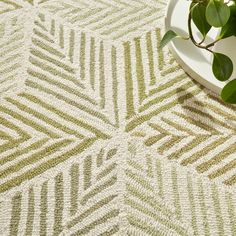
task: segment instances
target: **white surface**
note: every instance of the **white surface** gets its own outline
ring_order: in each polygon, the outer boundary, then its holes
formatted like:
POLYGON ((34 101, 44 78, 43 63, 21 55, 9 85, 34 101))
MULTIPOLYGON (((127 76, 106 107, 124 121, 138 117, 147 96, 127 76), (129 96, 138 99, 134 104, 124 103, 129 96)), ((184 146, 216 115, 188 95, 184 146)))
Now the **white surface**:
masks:
MULTIPOLYGON (((190 40, 184 40, 176 38, 169 45, 170 48, 175 57, 178 62, 189 75, 203 85, 219 94, 225 83, 217 80, 214 76, 212 72, 212 54, 206 50, 200 49, 193 45, 190 40)), ((165 24, 166 30, 173 29, 180 34, 184 36, 188 36, 188 30, 187 23, 189 8, 191 2, 186 0, 170 0, 168 6, 166 14, 165 24)), ((227 42, 222 41, 222 42, 215 46, 214 51, 225 53, 229 53, 233 61, 236 62, 236 53, 234 48, 232 51, 232 44, 234 41, 234 47, 236 47, 236 37, 227 39, 226 38, 227 42)), ((209 42, 213 41, 218 33, 217 29, 212 29, 209 33, 209 39, 208 37, 209 42)), ((193 32, 196 39, 200 42, 201 37, 193 23, 193 32)), ((232 78, 236 76, 236 71, 235 69, 232 78)), ((234 68, 236 68, 236 63, 234 63, 234 68)))

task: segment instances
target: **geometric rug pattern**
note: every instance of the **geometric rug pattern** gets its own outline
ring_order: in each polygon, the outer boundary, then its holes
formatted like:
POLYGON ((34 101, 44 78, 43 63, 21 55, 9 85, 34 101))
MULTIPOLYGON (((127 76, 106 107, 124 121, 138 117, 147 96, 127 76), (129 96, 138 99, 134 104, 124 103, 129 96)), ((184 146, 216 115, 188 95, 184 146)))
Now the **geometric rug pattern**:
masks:
POLYGON ((236 235, 236 106, 224 104, 217 95, 204 88, 191 79, 179 66, 167 48, 159 50, 160 41, 164 33, 164 17, 167 1, 158 0, 1 0, 0 7, 0 236, 34 235, 75 235, 153 235, 157 236, 172 235, 236 235))

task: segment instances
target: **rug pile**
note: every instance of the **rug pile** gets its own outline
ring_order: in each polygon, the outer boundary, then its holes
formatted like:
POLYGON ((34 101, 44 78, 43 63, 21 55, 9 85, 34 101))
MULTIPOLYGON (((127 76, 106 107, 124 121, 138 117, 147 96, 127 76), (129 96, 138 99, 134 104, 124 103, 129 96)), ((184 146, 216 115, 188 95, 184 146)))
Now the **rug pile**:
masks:
POLYGON ((122 235, 150 235, 154 236, 185 235, 213 236, 222 235, 236 235, 236 108, 222 103, 218 96, 203 88, 186 75, 166 48, 162 52, 159 48, 160 40, 165 31, 163 25, 166 1, 160 0, 0 0, 0 236, 34 235, 88 235, 95 236, 122 235))

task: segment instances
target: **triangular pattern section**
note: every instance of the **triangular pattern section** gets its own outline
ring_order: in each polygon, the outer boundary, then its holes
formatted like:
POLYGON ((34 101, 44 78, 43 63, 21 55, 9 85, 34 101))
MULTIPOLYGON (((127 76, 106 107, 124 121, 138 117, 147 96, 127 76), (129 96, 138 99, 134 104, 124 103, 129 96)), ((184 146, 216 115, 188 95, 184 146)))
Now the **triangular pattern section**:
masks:
POLYGON ((236 198, 235 200, 236 168, 235 156, 236 126, 235 106, 225 104, 215 95, 192 80, 180 67, 167 48, 160 50, 160 41, 164 32, 163 18, 166 4, 163 0, 21 0, 1 0, 0 5, 0 219, 0 234, 5 236, 18 235, 120 235, 124 236, 129 235, 193 235, 206 236, 235 235, 236 198))

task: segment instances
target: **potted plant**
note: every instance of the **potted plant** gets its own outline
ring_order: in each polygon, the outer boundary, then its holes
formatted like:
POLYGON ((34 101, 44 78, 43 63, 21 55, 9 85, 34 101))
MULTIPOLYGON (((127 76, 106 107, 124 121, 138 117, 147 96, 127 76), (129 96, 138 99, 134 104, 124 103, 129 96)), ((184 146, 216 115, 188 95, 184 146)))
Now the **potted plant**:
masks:
POLYGON ((233 66, 232 56, 224 54, 220 52, 220 48, 227 44, 233 49, 228 49, 228 54, 232 53, 235 49, 236 45, 236 0, 191 0, 191 3, 188 14, 188 37, 183 37, 171 29, 167 31, 162 39, 161 44, 161 48, 168 44, 171 40, 177 37, 181 38, 184 40, 190 40, 194 45, 202 50, 206 50, 212 54, 212 71, 217 80, 224 81, 229 81, 223 88, 221 92, 221 96, 224 101, 228 103, 236 104, 236 78, 230 81, 229 80, 232 75, 233 71, 234 64, 233 66), (212 42, 208 43, 206 39, 209 32, 213 27, 218 29, 219 32, 217 36, 212 42), (195 24, 203 39, 199 42, 195 39, 192 28, 192 24, 195 24))

